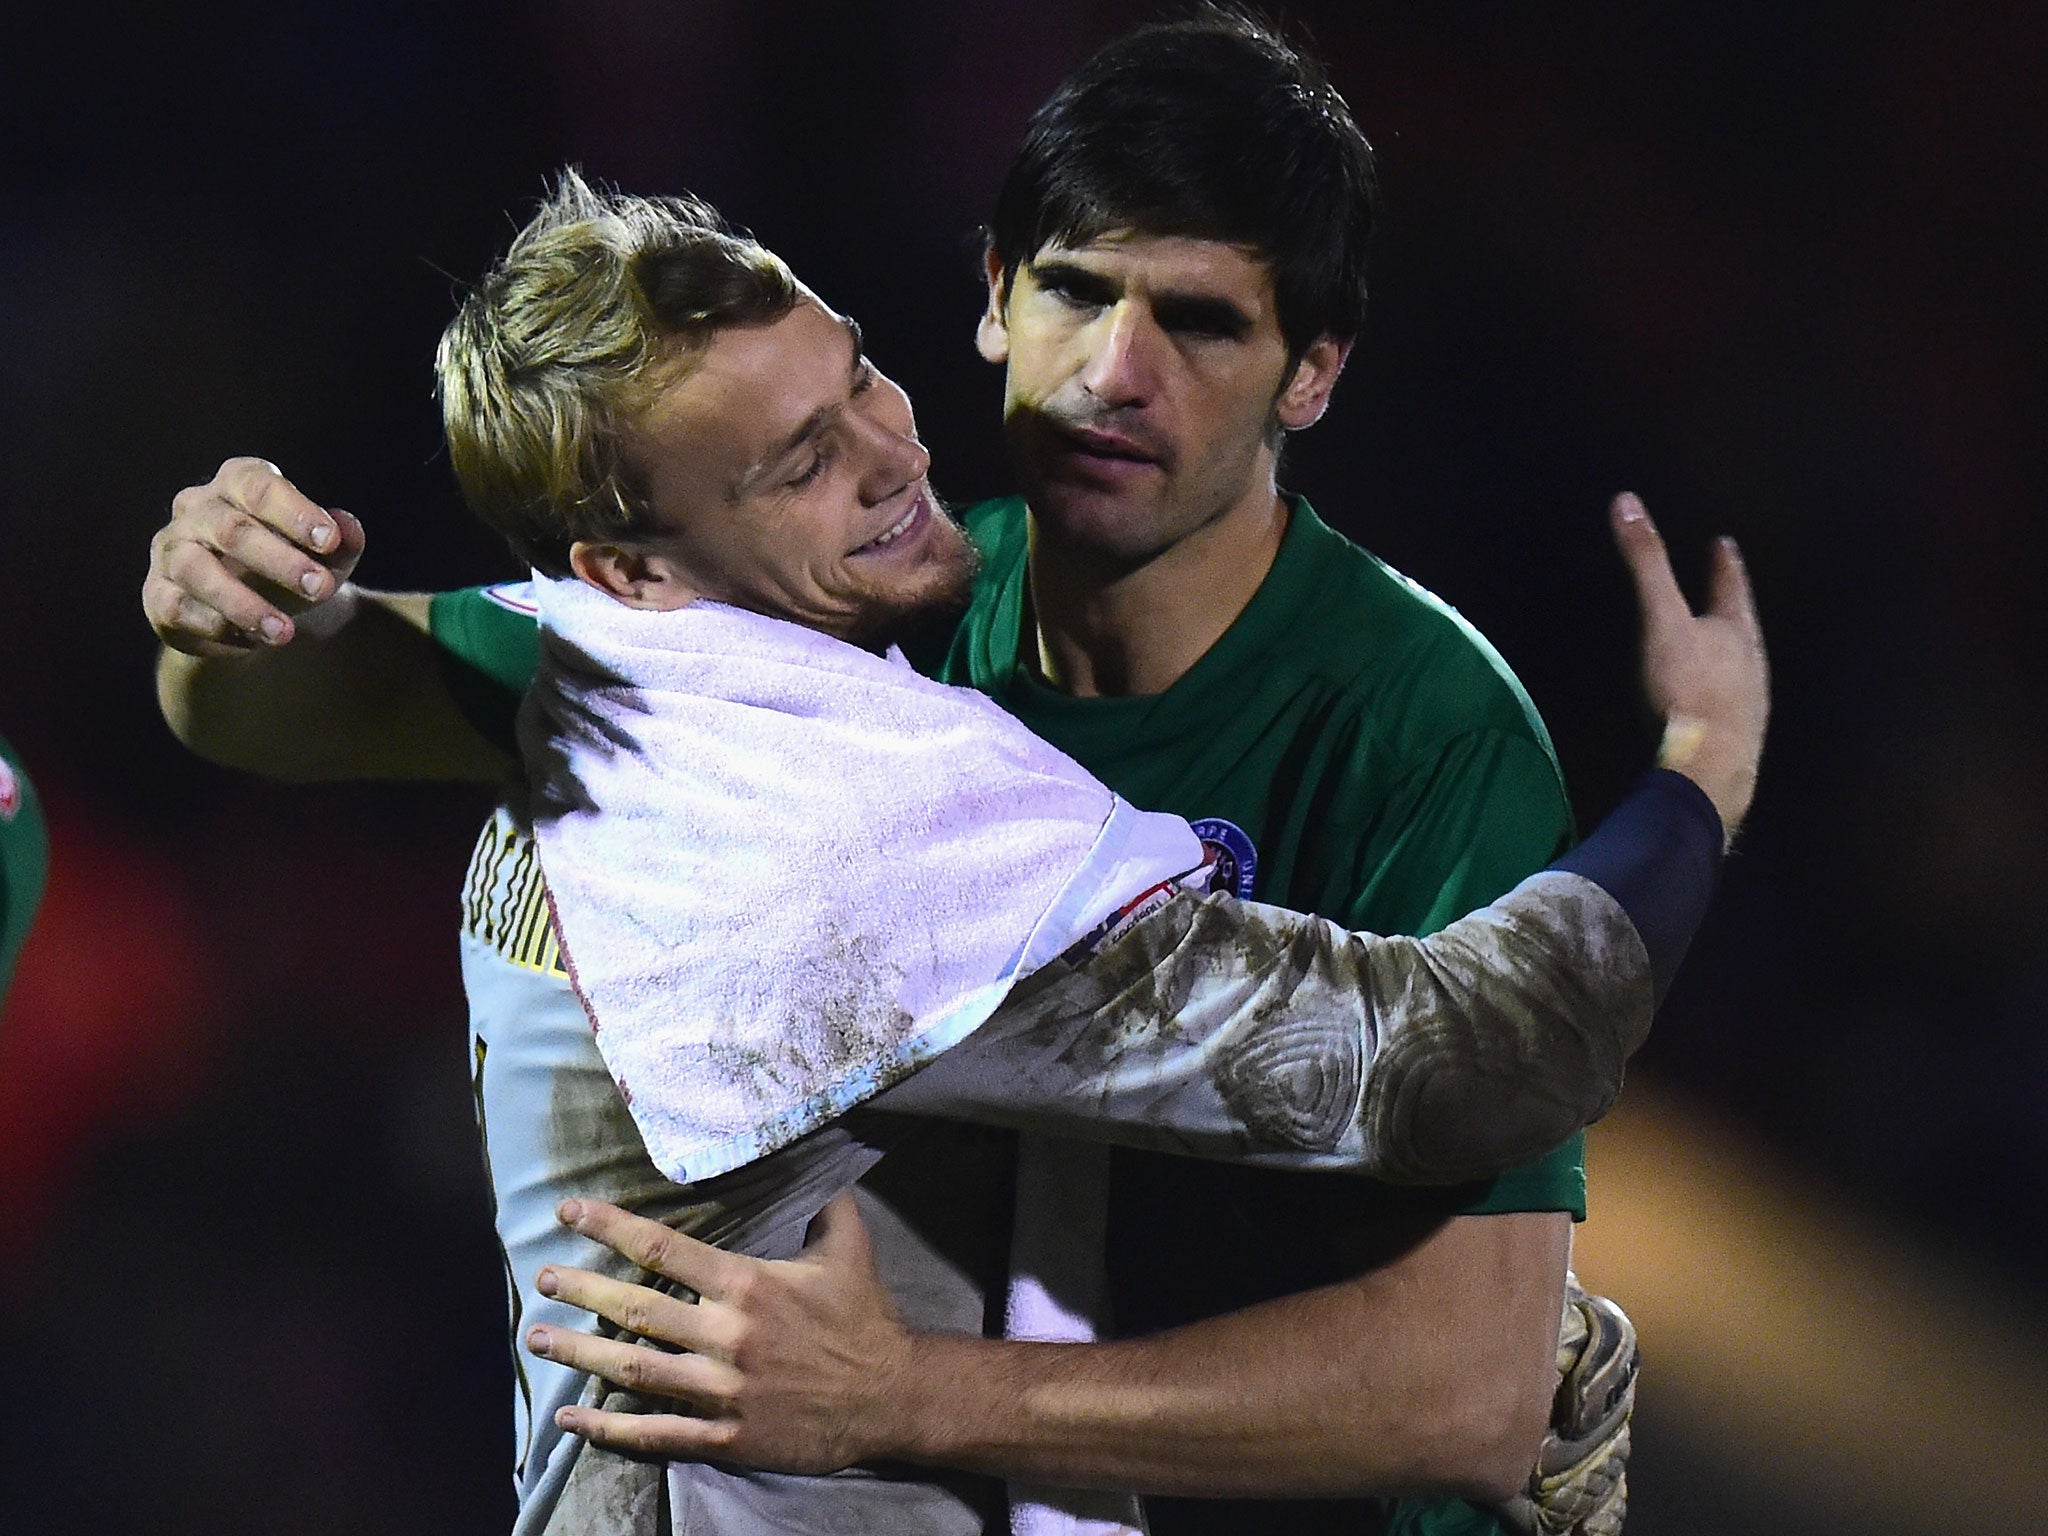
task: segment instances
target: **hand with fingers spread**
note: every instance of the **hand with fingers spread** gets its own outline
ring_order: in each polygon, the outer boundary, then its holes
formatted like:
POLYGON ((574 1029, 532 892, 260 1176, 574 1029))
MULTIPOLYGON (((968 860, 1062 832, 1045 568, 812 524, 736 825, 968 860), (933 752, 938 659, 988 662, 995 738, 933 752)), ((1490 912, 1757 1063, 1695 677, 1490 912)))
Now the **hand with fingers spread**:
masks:
POLYGON ((1713 802, 1731 842, 1753 799, 1769 710, 1769 669, 1747 572, 1734 540, 1722 537, 1715 545, 1707 611, 1696 615, 1676 581, 1662 537, 1637 497, 1624 493, 1609 508, 1614 534, 1635 586, 1642 623, 1643 682, 1649 701, 1665 722, 1659 764, 1690 777, 1713 802))
POLYGON ((173 499, 171 520, 152 539, 150 567, 142 589, 143 608, 161 642, 196 657, 225 657, 288 643, 297 631, 297 617, 340 594, 364 549, 364 529, 350 513, 321 507, 301 494, 272 463, 252 457, 226 460, 210 482, 183 490, 173 499))
POLYGON ((792 1261, 763 1260, 723 1251, 599 1201, 565 1201, 559 1214, 566 1224, 699 1295, 695 1302, 583 1270, 551 1266, 537 1280, 541 1292, 597 1313, 632 1334, 680 1347, 684 1354, 547 1326, 531 1329, 526 1342, 534 1353, 640 1393, 675 1399, 692 1415, 617 1413, 582 1406, 558 1410, 557 1425, 613 1450, 680 1460, 729 1459, 774 1471, 823 1474, 876 1456, 905 1454, 909 1449, 893 1418, 892 1399, 907 1378, 913 1343, 875 1269, 866 1230, 850 1190, 837 1197, 813 1222, 805 1249, 792 1261))

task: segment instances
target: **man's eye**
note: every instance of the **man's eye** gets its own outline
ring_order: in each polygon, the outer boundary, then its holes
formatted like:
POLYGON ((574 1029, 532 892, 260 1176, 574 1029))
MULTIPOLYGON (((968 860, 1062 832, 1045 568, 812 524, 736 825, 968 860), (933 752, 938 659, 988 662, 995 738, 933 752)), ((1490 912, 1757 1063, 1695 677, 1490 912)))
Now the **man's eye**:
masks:
POLYGON ((799 488, 807 486, 816 480, 826 466, 827 458, 823 452, 814 452, 806 467, 790 478, 786 483, 790 488, 799 488))
POLYGON ((852 387, 852 393, 857 395, 868 391, 876 382, 879 376, 878 372, 870 362, 863 361, 852 387))

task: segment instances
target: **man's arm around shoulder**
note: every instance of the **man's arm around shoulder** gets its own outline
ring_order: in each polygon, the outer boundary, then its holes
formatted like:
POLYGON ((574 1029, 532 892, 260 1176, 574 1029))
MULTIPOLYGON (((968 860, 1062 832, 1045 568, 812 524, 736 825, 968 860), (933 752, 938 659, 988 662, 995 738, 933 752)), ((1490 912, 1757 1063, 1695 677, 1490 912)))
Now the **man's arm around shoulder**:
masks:
POLYGON ((347 580, 363 550, 363 528, 350 514, 313 504, 265 460, 229 459, 210 483, 180 492, 170 521, 153 539, 142 604, 164 647, 156 672, 159 703, 166 722, 184 744, 213 761, 282 779, 398 778, 496 781, 512 766, 506 756, 468 723, 449 692, 429 627, 428 595, 366 592, 347 580))

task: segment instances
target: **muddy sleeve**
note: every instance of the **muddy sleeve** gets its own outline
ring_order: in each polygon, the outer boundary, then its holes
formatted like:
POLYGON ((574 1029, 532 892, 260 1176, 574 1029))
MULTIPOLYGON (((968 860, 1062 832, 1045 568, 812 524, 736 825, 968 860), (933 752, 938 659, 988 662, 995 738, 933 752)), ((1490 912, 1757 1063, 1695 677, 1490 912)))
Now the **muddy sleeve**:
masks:
POLYGON ((1482 1178, 1537 1157, 1607 1110, 1620 1090, 1624 1063, 1647 1035, 1657 993, 1696 927, 1718 863, 1719 824, 1666 775, 1654 775, 1573 856, 1426 939, 1352 933, 1321 919, 1219 896, 1178 895, 1093 954, 1071 953, 1028 979, 985 1027, 875 1105, 1260 1165, 1350 1171, 1404 1184, 1451 1183, 1482 1178))
POLYGON ((1529 1161, 1607 1109, 1620 1087, 1622 1063, 1647 1032, 1653 997, 1648 957, 1624 910, 1597 885, 1577 874, 1548 870, 1426 940, 1351 933, 1326 920, 1220 896, 1178 895, 1096 955, 1064 958, 1031 977, 980 1031, 874 1102, 874 1108, 955 1118, 1265 1166, 1352 1172, 1400 1183, 1460 1183, 1529 1161))

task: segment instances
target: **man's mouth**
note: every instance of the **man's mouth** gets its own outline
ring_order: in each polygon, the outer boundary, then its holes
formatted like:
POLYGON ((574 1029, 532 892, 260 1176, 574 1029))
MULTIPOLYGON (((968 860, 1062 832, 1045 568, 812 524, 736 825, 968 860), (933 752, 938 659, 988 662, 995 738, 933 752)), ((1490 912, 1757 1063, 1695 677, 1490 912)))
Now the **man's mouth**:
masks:
POLYGON ((1134 468, 1158 467, 1163 456, 1138 439, 1124 434, 1097 428, 1071 425, 1054 421, 1050 424, 1056 444, 1067 451, 1068 456, 1086 465, 1115 474, 1127 466, 1134 468))
POLYGON ((856 555, 875 553, 887 548, 899 540, 920 530, 929 520, 931 509, 928 493, 920 490, 909 507, 897 521, 875 538, 851 551, 856 555))

